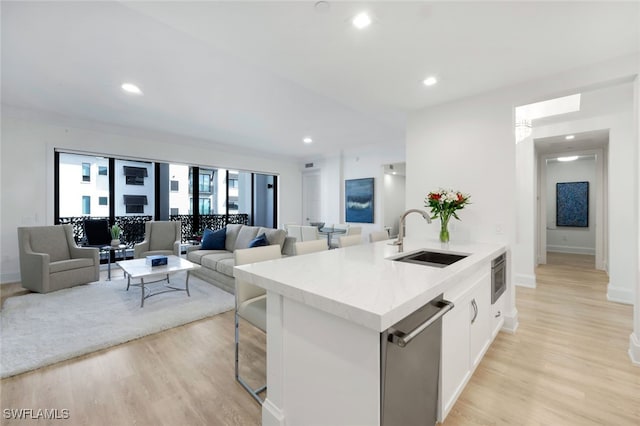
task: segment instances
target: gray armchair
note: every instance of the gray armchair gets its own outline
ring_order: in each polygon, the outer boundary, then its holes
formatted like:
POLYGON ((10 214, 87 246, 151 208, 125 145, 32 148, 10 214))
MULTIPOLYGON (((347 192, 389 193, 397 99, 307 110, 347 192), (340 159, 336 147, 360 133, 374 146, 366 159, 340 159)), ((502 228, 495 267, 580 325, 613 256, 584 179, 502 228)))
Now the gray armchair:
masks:
POLYGON ((134 245, 134 258, 142 258, 153 255, 180 255, 181 231, 181 221, 149 221, 145 223, 145 237, 142 242, 134 245))
POLYGON ((83 248, 76 246, 71 225, 55 225, 53 226, 25 227, 18 227, 18 238, 21 276, 22 287, 40 293, 46 293, 86 283, 98 281, 100 264, 99 257, 99 250, 95 248, 83 248))

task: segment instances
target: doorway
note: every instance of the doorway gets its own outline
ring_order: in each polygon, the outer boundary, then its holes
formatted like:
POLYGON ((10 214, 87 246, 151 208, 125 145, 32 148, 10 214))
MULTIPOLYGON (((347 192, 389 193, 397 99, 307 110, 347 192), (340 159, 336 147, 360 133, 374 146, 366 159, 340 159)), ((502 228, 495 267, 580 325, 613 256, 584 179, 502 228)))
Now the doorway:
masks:
POLYGON ((572 135, 570 144, 564 143, 567 135, 561 135, 534 140, 537 157, 537 187, 536 256, 537 264, 553 263, 553 259, 574 259, 578 263, 584 265, 590 264, 591 269, 606 270, 607 248, 606 218, 608 214, 606 201, 607 195, 606 179, 607 175, 606 157, 608 148, 608 130, 600 130, 572 135), (567 207, 570 214, 574 215, 580 209, 583 216, 582 223, 565 223, 562 219, 558 223, 558 217, 562 215, 563 210, 557 211, 558 204, 563 202, 561 189, 572 185, 583 185, 585 200, 572 200, 567 207), (549 253, 565 254, 568 256, 556 256, 550 257, 549 253), (573 207, 580 207, 577 211, 573 207), (581 150, 574 149, 580 146, 581 150))
POLYGON ((320 171, 314 171, 312 172, 307 172, 302 175, 302 203, 303 208, 302 225, 308 225, 312 222, 321 222, 321 176, 320 171))
POLYGON ((397 237, 399 230, 399 219, 405 210, 406 186, 406 163, 392 163, 383 166, 384 173, 383 190, 383 227, 388 233, 390 237, 397 237))

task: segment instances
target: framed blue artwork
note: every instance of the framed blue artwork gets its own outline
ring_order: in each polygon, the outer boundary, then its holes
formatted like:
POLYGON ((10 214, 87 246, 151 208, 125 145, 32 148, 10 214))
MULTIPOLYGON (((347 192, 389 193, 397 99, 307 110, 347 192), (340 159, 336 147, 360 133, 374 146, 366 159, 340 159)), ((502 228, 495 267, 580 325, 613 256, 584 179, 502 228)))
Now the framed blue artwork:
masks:
POLYGON ((345 180, 345 198, 346 222, 359 223, 373 223, 374 219, 374 178, 365 178, 361 179, 345 180))
POLYGON ((571 227, 588 227, 589 199, 589 182, 567 182, 556 184, 556 226, 571 227))

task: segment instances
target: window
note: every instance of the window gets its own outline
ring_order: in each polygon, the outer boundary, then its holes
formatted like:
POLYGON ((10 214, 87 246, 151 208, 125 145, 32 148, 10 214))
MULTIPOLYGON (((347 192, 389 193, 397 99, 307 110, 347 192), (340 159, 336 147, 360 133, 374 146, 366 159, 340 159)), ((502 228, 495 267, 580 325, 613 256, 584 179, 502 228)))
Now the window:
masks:
POLYGON ((199 201, 199 213, 202 214, 211 214, 211 199, 209 198, 200 198, 199 201))
POLYGON ((211 192, 211 175, 207 174, 200 173, 199 178, 199 190, 200 192, 209 193, 211 192))
POLYGON ((148 175, 147 169, 143 167, 139 167, 123 166, 123 169, 125 177, 125 181, 127 185, 144 185, 144 178, 149 176, 148 175))
POLYGON ((179 209, 177 208, 170 208, 170 216, 175 216, 179 215, 179 209))
POLYGON ((98 175, 108 176, 108 167, 104 166, 99 166, 98 169, 98 175))
POLYGON ((229 179, 229 188, 238 188, 238 179, 229 179))
POLYGON ((90 176, 91 164, 89 163, 82 163, 82 181, 85 182, 89 182, 91 181, 90 176))
POLYGON ((179 191, 179 181, 175 180, 171 180, 170 183, 170 190, 175 192, 179 191))
POLYGON ((142 205, 126 205, 126 213, 134 213, 140 214, 144 213, 144 206, 142 205))
POLYGON ((82 196, 82 214, 86 215, 90 215, 91 213, 91 197, 89 196, 82 196))
POLYGON ((99 197, 99 205, 104 206, 108 205, 108 197, 99 197))
POLYGON ((125 213, 144 213, 144 206, 148 204, 148 200, 146 195, 124 195, 125 213))

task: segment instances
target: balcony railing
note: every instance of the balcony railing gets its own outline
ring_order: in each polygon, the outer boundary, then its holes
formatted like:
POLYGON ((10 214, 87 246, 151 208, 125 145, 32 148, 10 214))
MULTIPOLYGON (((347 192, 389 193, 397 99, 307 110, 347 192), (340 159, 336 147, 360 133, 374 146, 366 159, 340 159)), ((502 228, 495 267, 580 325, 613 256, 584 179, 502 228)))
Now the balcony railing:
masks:
MULTIPOLYGON (((193 215, 171 215, 169 220, 181 222, 182 238, 182 242, 186 242, 196 235, 200 235, 205 228, 216 230, 224 227, 228 224, 249 224, 249 218, 248 214, 232 214, 228 215, 216 214, 209 215, 200 215, 198 229, 194 229, 193 215)), ((146 222, 152 220, 152 216, 115 216, 115 223, 120 226, 122 233, 120 237, 121 243, 131 247, 135 244, 144 240, 145 226, 146 222)), ((81 216, 79 217, 60 217, 60 224, 71 224, 73 227, 73 234, 76 242, 81 243, 84 239, 84 234, 83 221, 87 219, 109 219, 105 217, 95 217, 81 216)))

